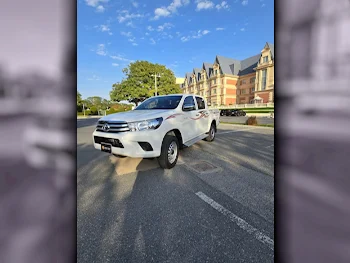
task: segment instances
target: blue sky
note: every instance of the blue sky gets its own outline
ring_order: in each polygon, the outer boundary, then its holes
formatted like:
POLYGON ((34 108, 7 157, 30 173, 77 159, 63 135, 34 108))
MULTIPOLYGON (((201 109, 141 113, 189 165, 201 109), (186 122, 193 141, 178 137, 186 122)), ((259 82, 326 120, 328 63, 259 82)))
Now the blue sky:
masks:
POLYGON ((213 63, 216 55, 220 55, 237 59, 243 59, 258 54, 267 42, 274 42, 274 0, 268 0, 156 0, 152 1, 128 0, 119 1, 109 0, 78 0, 78 34, 77 38, 78 48, 78 90, 84 98, 91 96, 100 96, 107 99, 113 83, 121 81, 124 76, 122 71, 131 61, 144 60, 165 65, 172 70, 177 77, 184 77, 186 72, 191 72, 194 67, 201 67, 203 62, 213 63))

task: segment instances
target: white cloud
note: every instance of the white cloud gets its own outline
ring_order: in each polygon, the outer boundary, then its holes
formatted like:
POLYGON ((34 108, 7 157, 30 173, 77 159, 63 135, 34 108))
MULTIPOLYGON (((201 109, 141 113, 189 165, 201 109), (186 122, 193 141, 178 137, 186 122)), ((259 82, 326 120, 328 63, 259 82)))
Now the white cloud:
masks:
POLYGON ((156 44, 156 41, 152 38, 150 38, 151 44, 156 44))
POLYGON ((96 75, 95 74, 90 78, 87 79, 89 80, 93 80, 97 81, 101 79, 96 75))
POLYGON ((261 7, 265 7, 265 4, 262 4, 261 7))
POLYGON ((95 7, 99 6, 100 3, 106 3, 109 1, 107 0, 85 0, 85 2, 88 6, 95 7))
POLYGON ((126 26, 130 27, 135 28, 135 27, 132 21, 130 21, 126 23, 126 26))
POLYGON ((159 19, 161 17, 165 17, 169 16, 174 13, 177 13, 177 9, 183 6, 185 6, 189 4, 191 2, 188 0, 173 0, 170 4, 169 6, 165 7, 165 6, 158 8, 156 8, 154 12, 155 16, 152 18, 155 20, 159 19))
POLYGON ((134 61, 126 58, 125 58, 121 55, 114 55, 109 57, 113 58, 111 59, 122 61, 128 62, 132 62, 134 61))
POLYGON ((154 31, 154 28, 152 26, 148 26, 147 29, 147 30, 152 31, 154 31))
POLYGON ((174 0, 168 7, 167 9, 171 12, 174 13, 178 10, 176 9, 182 6, 182 4, 181 0, 174 0))
POLYGON ((132 1, 132 4, 136 9, 139 5, 139 3, 135 1, 132 1))
POLYGON ((181 36, 181 33, 180 32, 176 32, 177 37, 178 36, 181 36))
POLYGON ((181 41, 184 42, 186 42, 190 40, 190 37, 187 37, 183 36, 182 38, 181 36, 181 41))
POLYGON ((248 5, 248 0, 243 0, 242 3, 242 5, 245 5, 243 6, 248 5))
POLYGON ((147 32, 144 34, 147 36, 151 35, 147 32))
POLYGON ((233 35, 236 35, 236 32, 234 32, 233 35))
POLYGON ((122 31, 121 34, 122 35, 128 37, 132 37, 132 33, 130 32, 126 32, 122 31))
POLYGON ((106 56, 107 55, 107 51, 105 49, 105 45, 103 44, 99 44, 97 49, 96 54, 103 56, 106 56))
POLYGON ((128 39, 129 42, 134 42, 135 41, 135 37, 128 39))
POLYGON ((106 10, 105 9, 102 5, 99 5, 96 9, 97 12, 102 13, 106 10))
POLYGON ((240 31, 243 31, 241 32, 245 31, 245 28, 241 28, 240 31))
POLYGON ((217 30, 215 31, 222 31, 226 29, 224 28, 219 27, 215 29, 217 30))
POLYGON ((171 14, 170 11, 168 11, 166 7, 162 7, 160 8, 156 8, 154 12, 154 15, 155 13, 154 19, 159 19, 161 17, 166 17, 170 15, 171 14))
POLYGON ((96 8, 96 11, 100 13, 104 12, 105 10, 105 8, 100 4, 105 3, 106 3, 110 0, 85 0, 85 3, 89 6, 96 8))
POLYGON ((120 65, 117 63, 112 63, 112 66, 117 67, 120 65))
POLYGON ((217 10, 224 9, 229 9, 229 6, 226 1, 222 1, 222 3, 220 4, 218 4, 215 6, 217 10))
POLYGON ((214 3, 210 1, 206 0, 204 1, 199 0, 198 2, 197 0, 197 6, 196 10, 198 11, 202 10, 211 9, 214 7, 214 3))
POLYGON ((158 26, 157 31, 159 32, 164 30, 165 29, 169 29, 173 27, 175 27, 170 23, 165 23, 162 25, 158 26))
POLYGON ((96 26, 93 28, 97 28, 99 31, 108 33, 109 35, 113 35, 113 33, 111 31, 110 27, 107 25, 99 25, 101 26, 96 26))
POLYGON ((133 46, 138 46, 138 44, 136 43, 132 43, 133 46))
POLYGON ((117 17, 119 23, 122 23, 128 20, 136 19, 141 18, 145 17, 144 16, 144 14, 136 13, 129 13, 129 11, 125 10, 121 10, 123 11, 119 11, 119 15, 117 17))
POLYGON ((208 30, 199 30, 196 32, 192 32, 192 35, 186 36, 181 37, 180 39, 182 42, 186 42, 192 39, 198 39, 205 35, 206 35, 211 32, 208 30))

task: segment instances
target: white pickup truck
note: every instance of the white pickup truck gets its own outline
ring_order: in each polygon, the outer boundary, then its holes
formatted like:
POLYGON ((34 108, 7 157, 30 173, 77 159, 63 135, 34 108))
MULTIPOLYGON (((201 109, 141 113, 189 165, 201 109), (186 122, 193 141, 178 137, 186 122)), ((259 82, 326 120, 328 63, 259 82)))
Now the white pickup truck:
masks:
POLYGON ((98 121, 97 126, 93 134, 93 140, 95 149, 113 154, 117 156, 123 156, 139 158, 153 158, 157 157, 160 166, 165 169, 170 169, 174 167, 177 162, 179 151, 182 147, 187 147, 203 139, 210 142, 214 140, 216 131, 219 124, 220 113, 219 110, 209 110, 205 101, 201 96, 181 94, 179 95, 169 95, 152 97, 146 100, 132 111, 113 114, 105 116, 98 121))

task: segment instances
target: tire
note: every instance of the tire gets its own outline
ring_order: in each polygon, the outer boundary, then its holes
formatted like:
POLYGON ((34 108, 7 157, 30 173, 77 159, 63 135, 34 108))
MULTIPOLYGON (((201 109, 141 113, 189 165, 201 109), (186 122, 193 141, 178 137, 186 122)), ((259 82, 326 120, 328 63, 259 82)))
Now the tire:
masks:
POLYGON ((211 142, 214 141, 215 137, 216 129, 215 131, 215 126, 216 125, 212 124, 209 131, 209 135, 205 138, 205 141, 211 142))
POLYGON ((178 140, 176 136, 170 135, 165 135, 165 136, 162 143, 161 150, 161 154, 157 159, 159 164, 161 168, 165 169, 169 169, 173 168, 176 164, 178 159, 180 149, 178 140))

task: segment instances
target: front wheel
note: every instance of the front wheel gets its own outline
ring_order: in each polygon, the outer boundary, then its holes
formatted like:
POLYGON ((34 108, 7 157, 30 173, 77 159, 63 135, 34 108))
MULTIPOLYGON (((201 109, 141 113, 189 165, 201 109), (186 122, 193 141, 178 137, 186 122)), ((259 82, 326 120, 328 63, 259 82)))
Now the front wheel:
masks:
POLYGON ((158 162, 161 168, 165 169, 169 169, 173 168, 176 164, 178 159, 179 151, 179 144, 178 139, 174 136, 170 135, 166 135, 164 138, 161 148, 161 154, 158 158, 158 162))
POLYGON ((216 129, 215 131, 215 126, 213 123, 210 128, 208 136, 204 139, 209 142, 214 141, 215 137, 216 129))

